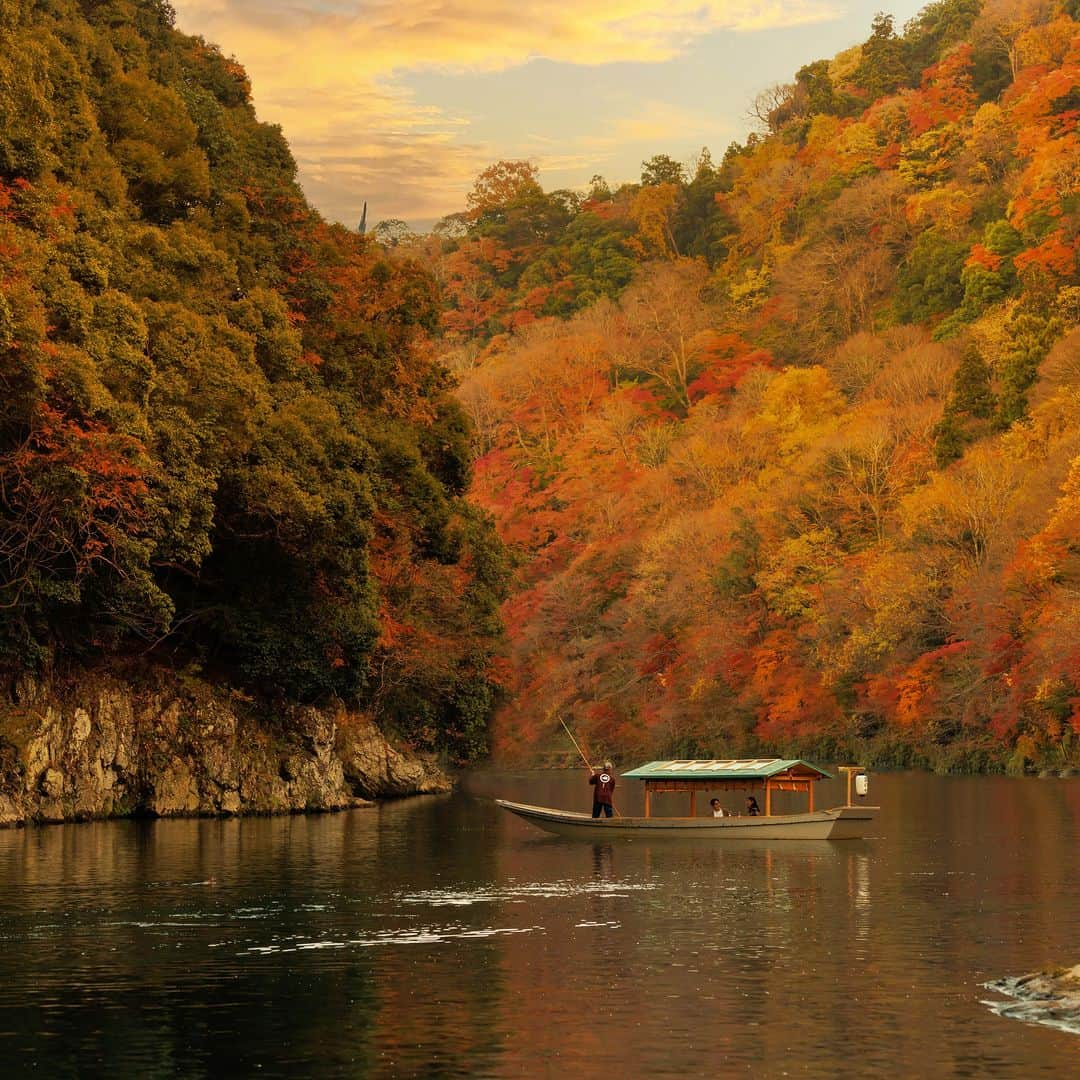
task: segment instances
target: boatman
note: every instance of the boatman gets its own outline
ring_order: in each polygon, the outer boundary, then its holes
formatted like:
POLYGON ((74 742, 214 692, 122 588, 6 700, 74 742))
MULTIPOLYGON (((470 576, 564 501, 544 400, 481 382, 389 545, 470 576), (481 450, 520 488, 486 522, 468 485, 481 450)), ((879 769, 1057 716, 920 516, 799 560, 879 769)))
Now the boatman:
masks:
POLYGON ((592 818, 598 818, 602 810, 607 818, 611 818, 613 810, 613 793, 615 788, 616 780, 611 761, 605 761, 601 770, 594 769, 589 779, 589 784, 594 786, 594 799, 592 813, 592 818))

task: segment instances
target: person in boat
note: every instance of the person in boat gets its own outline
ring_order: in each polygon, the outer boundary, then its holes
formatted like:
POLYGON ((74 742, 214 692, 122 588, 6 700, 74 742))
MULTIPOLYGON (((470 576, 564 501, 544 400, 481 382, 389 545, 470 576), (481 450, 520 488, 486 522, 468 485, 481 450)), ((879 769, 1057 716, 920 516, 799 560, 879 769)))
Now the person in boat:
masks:
POLYGON ((588 783, 594 786, 594 797, 592 813, 592 818, 598 818, 602 811, 607 818, 612 818, 613 808, 613 794, 616 782, 612 761, 605 761, 602 768, 593 770, 588 783))
POLYGON ((718 818, 728 816, 728 814, 721 805, 719 798, 713 798, 710 802, 710 806, 712 810, 713 817, 718 818))
POLYGON ((755 797, 751 795, 746 797, 745 805, 747 814, 751 816, 757 816, 761 813, 755 797))

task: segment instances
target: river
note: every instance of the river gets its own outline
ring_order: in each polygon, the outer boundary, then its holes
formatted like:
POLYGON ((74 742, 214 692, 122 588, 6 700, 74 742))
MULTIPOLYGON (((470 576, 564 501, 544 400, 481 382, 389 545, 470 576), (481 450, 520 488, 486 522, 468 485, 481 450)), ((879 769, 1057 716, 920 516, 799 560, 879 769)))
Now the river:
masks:
MULTIPOLYGON (((845 842, 619 841, 605 846, 549 837, 492 805, 492 794, 549 805, 585 807, 589 791, 578 773, 475 773, 454 796, 418 798, 329 816, 97 823, 0 832, 0 1056, 7 1076, 573 1077, 1051 1076, 1080 1063, 1080 1036, 995 1015, 987 980, 1080 960, 1080 781, 875 775, 870 800, 883 808, 872 839, 845 842)), ((616 792, 623 811, 635 812, 641 799, 628 780, 616 792)), ((815 799, 822 806, 844 801, 837 781, 815 799)))

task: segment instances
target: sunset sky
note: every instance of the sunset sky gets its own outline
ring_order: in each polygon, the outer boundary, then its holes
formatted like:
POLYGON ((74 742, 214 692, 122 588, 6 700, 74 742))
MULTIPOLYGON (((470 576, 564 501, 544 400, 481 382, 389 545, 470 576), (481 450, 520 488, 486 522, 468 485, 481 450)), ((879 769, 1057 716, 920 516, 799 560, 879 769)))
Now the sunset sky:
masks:
MULTIPOLYGON (((175 0, 179 28, 205 37, 242 62, 252 78, 259 118, 282 125, 299 164, 301 181, 309 197, 326 216, 354 226, 367 199, 370 222, 401 217, 417 228, 463 207, 464 194, 481 168, 501 158, 529 158, 539 166, 544 188, 584 186, 596 172, 615 182, 638 179, 642 159, 661 152, 686 161, 707 145, 717 160, 731 140, 746 138, 748 105, 759 90, 776 81, 789 81, 800 65, 833 54, 865 38, 879 0, 577 0, 175 0)), ((905 0, 888 6, 899 27, 923 5, 905 0)))

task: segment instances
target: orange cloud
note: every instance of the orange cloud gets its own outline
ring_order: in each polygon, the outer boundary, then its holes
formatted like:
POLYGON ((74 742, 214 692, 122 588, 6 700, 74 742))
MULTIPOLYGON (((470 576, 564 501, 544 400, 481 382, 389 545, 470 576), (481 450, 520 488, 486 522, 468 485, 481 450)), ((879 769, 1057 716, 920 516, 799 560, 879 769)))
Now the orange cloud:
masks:
POLYGON ((518 0, 511 6, 503 0, 331 0, 324 2, 289 0, 179 0, 177 7, 183 23, 220 41, 219 32, 243 31, 244 49, 282 61, 291 77, 306 75, 319 82, 347 68, 353 79, 422 68, 497 71, 535 57, 580 64, 620 62, 660 62, 674 58, 692 39, 716 30, 757 30, 821 20, 836 14, 834 5, 824 0, 669 0, 660 12, 653 0, 518 0))
MULTIPOLYGON (((674 59, 695 39, 718 30, 749 31, 827 19, 835 13, 830 0, 669 0, 661 11, 654 0, 519 0, 511 6, 502 0, 175 0, 179 25, 188 32, 199 33, 242 61, 252 77, 260 117, 282 125, 296 156, 306 191, 327 216, 351 223, 363 198, 379 204, 379 217, 431 218, 457 208, 474 175, 493 158, 514 153, 469 142, 467 121, 414 99, 399 80, 417 71, 488 72, 505 70, 538 58, 573 64, 660 63, 674 59)), ((557 151, 552 156, 566 162, 570 155, 557 151)))

